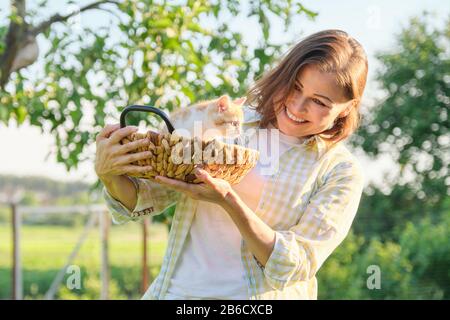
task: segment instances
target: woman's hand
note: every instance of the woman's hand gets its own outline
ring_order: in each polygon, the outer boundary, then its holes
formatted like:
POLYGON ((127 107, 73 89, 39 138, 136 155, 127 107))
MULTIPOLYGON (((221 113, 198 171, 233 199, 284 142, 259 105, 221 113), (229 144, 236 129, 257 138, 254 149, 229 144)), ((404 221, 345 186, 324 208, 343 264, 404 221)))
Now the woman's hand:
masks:
POLYGON ((197 178, 203 182, 199 184, 192 184, 182 181, 160 176, 155 177, 156 181, 162 184, 184 193, 194 199, 211 202, 221 205, 226 204, 226 196, 233 190, 228 182, 222 179, 214 178, 205 170, 197 168, 194 172, 197 178))
POLYGON ((132 133, 137 131, 137 127, 129 126, 122 128, 121 129, 119 124, 108 125, 97 135, 96 144, 95 171, 100 180, 105 181, 115 176, 121 175, 142 173, 151 170, 150 166, 143 167, 131 164, 132 162, 147 158, 152 154, 149 151, 130 154, 127 153, 140 147, 149 145, 149 139, 143 139, 131 142, 124 145, 120 145, 120 141, 132 133))

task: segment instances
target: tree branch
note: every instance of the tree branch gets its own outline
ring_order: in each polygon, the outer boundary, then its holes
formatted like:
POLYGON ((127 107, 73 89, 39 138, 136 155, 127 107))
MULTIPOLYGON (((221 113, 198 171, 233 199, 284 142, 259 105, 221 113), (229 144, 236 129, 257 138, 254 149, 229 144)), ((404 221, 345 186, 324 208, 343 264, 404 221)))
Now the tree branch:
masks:
POLYGON ((98 1, 90 4, 83 7, 78 11, 73 12, 67 15, 62 16, 58 14, 53 15, 53 16, 46 21, 43 22, 31 30, 32 35, 36 35, 43 32, 48 28, 54 23, 58 22, 62 22, 66 21, 71 17, 75 15, 84 11, 95 9, 102 9, 98 7, 100 6, 100 5, 109 3, 118 5, 121 4, 117 1, 109 0, 101 0, 103 1, 98 1))
MULTIPOLYGON (((25 23, 26 8, 26 4, 25 0, 13 0, 11 4, 11 7, 16 9, 17 11, 17 15, 21 18, 23 23, 25 23)), ((14 10, 13 8, 12 11, 14 10)))
POLYGON ((16 55, 19 50, 20 44, 26 36, 27 28, 25 21, 26 9, 26 5, 25 0, 13 0, 11 3, 11 13, 16 12, 16 17, 11 19, 7 34, 6 33, 5 44, 6 44, 5 49, 3 53, 0 57, 0 88, 3 89, 9 77, 14 60, 16 55))

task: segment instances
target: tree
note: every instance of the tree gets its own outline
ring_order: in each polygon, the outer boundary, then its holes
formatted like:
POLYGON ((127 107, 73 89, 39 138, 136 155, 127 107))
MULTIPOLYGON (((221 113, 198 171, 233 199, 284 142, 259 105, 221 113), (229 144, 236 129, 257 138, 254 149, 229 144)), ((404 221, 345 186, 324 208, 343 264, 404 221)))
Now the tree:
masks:
MULTIPOLYGON (((78 162, 87 159, 84 152, 87 146, 93 144, 96 133, 104 126, 106 116, 116 116, 126 105, 141 103, 153 105, 170 111, 180 105, 226 93, 237 96, 244 93, 249 82, 264 71, 284 47, 269 42, 270 28, 269 15, 282 19, 287 30, 293 18, 301 14, 311 18, 316 15, 295 1, 278 1, 260 0, 252 1, 247 4, 248 19, 257 19, 263 39, 252 52, 242 41, 242 31, 232 31, 227 20, 243 11, 245 6, 236 0, 225 1, 191 0, 181 2, 141 0, 109 1, 96 1, 78 9, 81 14, 96 9, 105 10, 105 19, 109 18, 109 25, 95 30, 84 25, 80 33, 70 29, 66 21, 76 13, 52 16, 43 21, 37 21, 47 9, 47 1, 42 1, 35 11, 27 11, 25 0, 12 0, 8 26, 0 26, 0 67, 1 71, 0 120, 7 124, 12 119, 21 124, 26 120, 45 131, 54 134, 58 161, 64 163, 68 169, 77 166, 78 162), (36 62, 36 39, 38 35, 50 42, 50 48, 40 60, 44 71, 37 76, 26 73, 26 67, 36 62)), ((133 113, 130 120, 135 124, 147 116, 133 113)))
POLYGON ((422 18, 413 18, 410 23, 397 37, 397 48, 392 51, 379 54, 378 58, 384 66, 377 77, 385 94, 384 100, 379 102, 364 122, 354 143, 361 146, 367 154, 374 157, 380 154, 390 154, 399 167, 397 171, 390 172, 390 177, 386 176, 386 183, 391 189, 389 194, 372 186, 367 190, 358 214, 356 228, 359 232, 388 238, 392 237, 402 229, 407 221, 415 222, 427 215, 433 219, 446 210, 444 203, 450 193, 448 176, 450 136, 449 131, 448 112, 450 104, 450 77, 448 73, 450 66, 450 18, 446 22, 444 28, 440 30, 430 28, 429 14, 424 14, 422 18))
MULTIPOLYGON (((0 57, 0 88, 4 87, 11 73, 26 67, 33 63, 37 60, 39 52, 39 47, 36 38, 39 34, 46 32, 49 27, 54 23, 67 21, 70 17, 74 16, 76 12, 66 15, 61 15, 57 14, 35 26, 30 25, 27 21, 29 13, 27 9, 25 0, 12 0, 11 5, 10 24, 4 39, 4 43, 2 46, 3 51, 0 57)), ((95 9, 98 9, 101 4, 110 3, 117 3, 114 1, 98 1, 79 9, 79 12, 95 9)), ((46 1, 40 4, 43 8, 46 1)), ((3 34, 6 29, 3 25, 3 34)), ((31 12, 32 16, 36 12, 31 12)))

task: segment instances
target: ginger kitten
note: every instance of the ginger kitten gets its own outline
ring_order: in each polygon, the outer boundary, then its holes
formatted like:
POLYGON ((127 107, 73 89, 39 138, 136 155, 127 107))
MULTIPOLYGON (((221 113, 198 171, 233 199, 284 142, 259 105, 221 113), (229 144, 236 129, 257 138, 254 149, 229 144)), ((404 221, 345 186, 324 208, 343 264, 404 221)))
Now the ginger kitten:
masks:
MULTIPOLYGON (((206 141, 215 138, 219 138, 223 137, 230 138, 238 137, 242 133, 243 112, 242 107, 247 98, 239 98, 233 101, 226 94, 219 98, 207 101, 200 102, 188 107, 178 109, 170 114, 170 120, 178 134, 189 138, 196 137, 201 137, 206 141)), ((160 128, 160 133, 167 133, 168 129, 163 121, 160 128)))

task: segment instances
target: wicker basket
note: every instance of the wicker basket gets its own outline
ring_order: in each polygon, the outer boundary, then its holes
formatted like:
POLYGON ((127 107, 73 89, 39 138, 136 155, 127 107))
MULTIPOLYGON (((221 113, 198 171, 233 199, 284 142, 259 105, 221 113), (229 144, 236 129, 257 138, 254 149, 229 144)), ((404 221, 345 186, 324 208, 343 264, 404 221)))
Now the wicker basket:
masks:
MULTIPOLYGON (((145 173, 129 175, 135 177, 152 179, 158 175, 184 181, 190 183, 200 183, 193 172, 195 168, 199 167, 210 173, 212 177, 224 179, 231 184, 236 184, 255 166, 259 158, 259 151, 252 149, 237 144, 226 143, 217 139, 206 141, 202 141, 195 137, 190 139, 185 138, 173 133, 174 127, 162 111, 154 107, 134 105, 124 109, 121 115, 120 120, 121 127, 126 127, 125 117, 128 112, 133 111, 143 111, 157 114, 164 120, 170 133, 162 134, 152 131, 145 133, 134 133, 122 140, 121 143, 124 144, 147 137, 151 141, 149 146, 141 147, 132 152, 152 151, 149 158, 137 161, 133 164, 141 166, 152 166, 152 170, 145 173)), ((238 143, 239 139, 234 139, 235 143, 238 143)))

